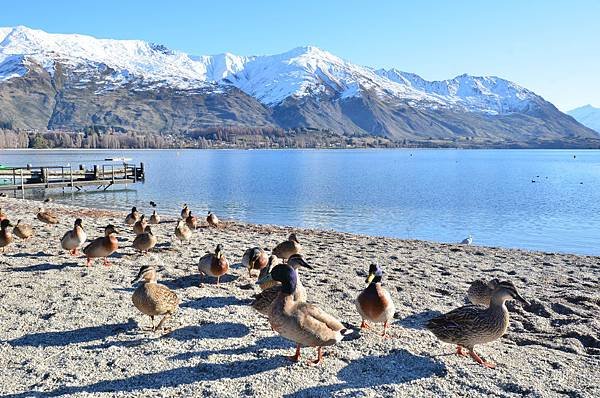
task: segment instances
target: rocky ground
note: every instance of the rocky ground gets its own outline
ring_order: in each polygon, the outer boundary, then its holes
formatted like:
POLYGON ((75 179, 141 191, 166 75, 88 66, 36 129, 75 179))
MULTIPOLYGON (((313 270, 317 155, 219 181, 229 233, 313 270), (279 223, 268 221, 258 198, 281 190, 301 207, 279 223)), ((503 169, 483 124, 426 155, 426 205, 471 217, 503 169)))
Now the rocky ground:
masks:
MULTIPOLYGON (((301 274, 311 300, 344 321, 357 325, 361 322, 353 303, 362 288, 369 263, 377 261, 385 268, 384 280, 398 307, 389 340, 379 337, 379 327, 362 332, 359 338, 326 349, 325 362, 318 366, 289 362, 281 356, 293 354, 293 345, 271 331, 267 322, 248 305, 258 289, 240 264, 244 250, 254 245, 268 248, 285 239, 291 228, 227 222, 225 228, 211 229, 204 226, 195 232, 191 245, 173 242, 175 215, 164 215, 165 221, 154 229, 160 240, 157 249, 146 257, 135 253, 131 245, 134 235, 123 221, 126 214, 52 204, 47 207, 61 216, 59 226, 47 226, 34 219, 39 202, 0 198, 0 206, 13 222, 20 219, 33 225, 37 234, 30 241, 15 241, 0 258, 0 394, 5 397, 86 396, 292 396, 554 396, 587 397, 600 396, 600 325, 599 258, 363 236, 327 231, 295 229, 309 261, 317 269, 301 274), (511 324, 508 334, 498 341, 479 347, 479 354, 497 364, 496 370, 483 368, 471 360, 453 355, 454 347, 437 341, 422 325, 430 317, 463 304, 468 286, 473 279, 495 277, 512 280, 530 305, 511 304, 511 324), (150 322, 131 305, 132 281, 141 265, 149 263, 165 266, 159 279, 181 297, 181 308, 170 322, 173 331, 166 335, 142 330, 150 322), (73 257, 59 249, 59 238, 81 216, 90 239, 102 235, 101 227, 113 222, 120 230, 120 249, 112 257, 113 266, 104 268, 98 260, 93 267, 85 267, 83 257, 73 257), (200 286, 196 265, 199 257, 219 244, 223 244, 232 269, 219 287, 209 278, 200 286)), ((314 358, 315 349, 303 349, 304 359, 314 358)))

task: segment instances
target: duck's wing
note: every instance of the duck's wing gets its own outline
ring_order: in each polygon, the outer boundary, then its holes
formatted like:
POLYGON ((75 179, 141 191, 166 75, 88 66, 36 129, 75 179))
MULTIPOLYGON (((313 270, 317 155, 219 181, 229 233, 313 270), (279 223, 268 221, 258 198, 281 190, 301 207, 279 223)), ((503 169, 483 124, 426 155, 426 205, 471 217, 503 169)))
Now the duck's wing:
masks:
POLYGON ((484 307, 476 305, 467 305, 455 309, 445 314, 443 314, 432 319, 427 322, 426 327, 437 335, 455 335, 463 331, 475 329, 481 321, 483 312, 486 311, 484 307))

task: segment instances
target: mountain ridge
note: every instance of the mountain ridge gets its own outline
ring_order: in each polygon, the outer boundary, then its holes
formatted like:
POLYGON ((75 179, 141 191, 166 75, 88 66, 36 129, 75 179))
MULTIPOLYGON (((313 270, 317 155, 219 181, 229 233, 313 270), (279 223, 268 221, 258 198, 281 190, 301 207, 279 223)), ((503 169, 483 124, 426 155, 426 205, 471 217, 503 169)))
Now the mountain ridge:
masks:
POLYGON ((81 130, 84 126, 101 125, 137 131, 183 134, 197 128, 218 125, 314 128, 334 131, 346 136, 371 135, 400 140, 485 138, 494 141, 530 142, 600 138, 597 133, 581 125, 532 91, 500 77, 461 75, 443 81, 428 81, 415 74, 393 69, 379 69, 353 64, 315 46, 297 47, 281 54, 242 56, 229 53, 196 56, 139 40, 98 39, 86 35, 54 34, 19 26, 12 28, 0 28, 0 120, 9 120, 16 128, 81 130))

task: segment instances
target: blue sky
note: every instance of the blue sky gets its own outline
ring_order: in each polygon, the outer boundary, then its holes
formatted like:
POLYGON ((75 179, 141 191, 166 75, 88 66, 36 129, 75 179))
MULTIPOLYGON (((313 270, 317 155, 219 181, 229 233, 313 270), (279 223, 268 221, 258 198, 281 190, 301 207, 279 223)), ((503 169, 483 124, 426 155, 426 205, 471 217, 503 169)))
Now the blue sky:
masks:
POLYGON ((198 55, 228 52, 244 55, 278 53, 300 45, 315 45, 355 63, 377 67, 394 67, 419 74, 427 79, 444 79, 464 73, 480 75, 495 75, 512 80, 536 92, 565 110, 589 103, 600 107, 600 1, 465 1, 325 1, 213 1, 61 1, 29 1, 23 3, 10 1, 1 6, 0 26, 24 25, 52 32, 89 34, 97 37, 139 39, 165 44, 169 47, 198 55))

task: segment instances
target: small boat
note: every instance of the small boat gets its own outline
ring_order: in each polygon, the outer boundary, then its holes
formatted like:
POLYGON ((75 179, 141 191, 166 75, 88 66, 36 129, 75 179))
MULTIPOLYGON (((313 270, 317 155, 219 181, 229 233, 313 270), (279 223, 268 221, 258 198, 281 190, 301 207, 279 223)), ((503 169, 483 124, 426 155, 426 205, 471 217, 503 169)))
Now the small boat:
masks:
POLYGON ((133 158, 117 157, 115 158, 107 158, 103 159, 106 161, 119 162, 125 162, 133 160, 131 159, 133 158))

